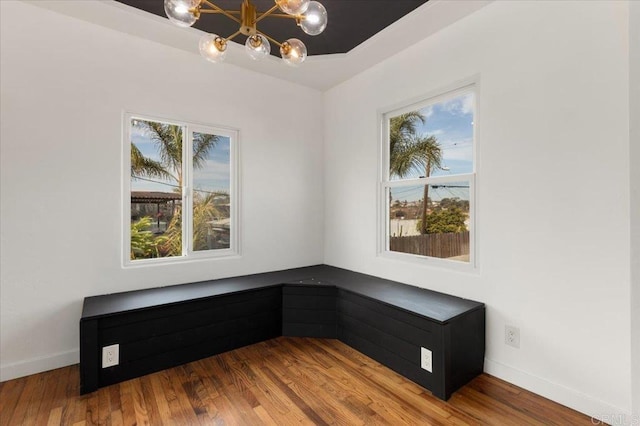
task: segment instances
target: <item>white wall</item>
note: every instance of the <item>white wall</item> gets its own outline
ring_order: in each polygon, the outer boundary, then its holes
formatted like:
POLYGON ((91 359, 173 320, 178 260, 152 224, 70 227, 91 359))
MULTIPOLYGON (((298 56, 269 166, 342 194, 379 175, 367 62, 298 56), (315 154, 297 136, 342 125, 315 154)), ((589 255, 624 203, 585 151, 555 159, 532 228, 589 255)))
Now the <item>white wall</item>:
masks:
POLYGON ((78 362, 78 325, 83 297, 93 295, 322 263, 323 210, 322 153, 322 97, 320 92, 228 65, 212 65, 195 55, 116 32, 23 3, 1 1, 1 236, 0 356, 2 380, 78 362), (232 127, 240 130, 241 178, 242 258, 233 260, 212 260, 147 268, 121 269, 121 115, 123 110, 232 127))
POLYGON ((631 279, 632 287, 631 308, 632 322, 631 326, 632 354, 633 413, 640 423, 640 2, 630 2, 630 30, 629 34, 630 52, 630 152, 631 218, 631 279))
POLYGON ((628 4, 624 2, 496 2, 325 93, 325 263, 483 301, 487 304, 487 347, 485 368, 488 372, 584 412, 601 417, 631 412, 629 195, 628 4), (479 243, 480 271, 476 274, 466 274, 376 257, 376 196, 379 111, 473 76, 479 76, 479 243), (518 350, 504 345, 504 324, 520 326, 522 346, 518 350))

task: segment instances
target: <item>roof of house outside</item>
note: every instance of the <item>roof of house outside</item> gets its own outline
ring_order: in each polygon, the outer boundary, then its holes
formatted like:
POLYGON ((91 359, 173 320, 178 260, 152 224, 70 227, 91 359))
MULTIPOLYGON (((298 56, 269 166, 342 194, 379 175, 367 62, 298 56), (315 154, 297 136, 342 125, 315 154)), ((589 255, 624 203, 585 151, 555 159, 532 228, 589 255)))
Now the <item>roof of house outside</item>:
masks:
POLYGON ((172 192, 148 191, 131 191, 131 203, 159 203, 171 201, 182 200, 182 196, 180 193, 172 192))

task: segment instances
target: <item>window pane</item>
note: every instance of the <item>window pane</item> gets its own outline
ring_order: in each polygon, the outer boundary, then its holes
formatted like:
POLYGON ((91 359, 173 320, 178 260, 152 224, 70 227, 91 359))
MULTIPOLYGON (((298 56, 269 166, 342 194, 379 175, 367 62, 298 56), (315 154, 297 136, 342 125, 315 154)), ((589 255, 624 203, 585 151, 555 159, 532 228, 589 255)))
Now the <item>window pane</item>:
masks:
POLYGON ((393 251, 447 259, 465 262, 469 262, 470 245, 469 240, 470 221, 469 198, 470 188, 469 181, 452 183, 427 185, 415 185, 391 188, 389 192, 389 250, 393 251), (425 211, 423 202, 425 195, 428 201, 425 211))
POLYGON ((451 174, 473 173, 473 151, 474 93, 468 93, 451 99, 426 106, 421 109, 391 117, 389 123, 389 171, 391 180, 410 179, 422 177, 453 175, 451 174))
POLYGON ((225 136, 194 132, 193 137, 193 250, 198 251, 230 248, 230 205, 230 138, 225 136))
POLYGON ((131 146, 131 228, 130 255, 132 260, 176 256, 182 256, 182 227, 181 218, 182 196, 181 188, 182 170, 182 148, 183 132, 181 126, 137 119, 132 119, 130 124, 131 146))

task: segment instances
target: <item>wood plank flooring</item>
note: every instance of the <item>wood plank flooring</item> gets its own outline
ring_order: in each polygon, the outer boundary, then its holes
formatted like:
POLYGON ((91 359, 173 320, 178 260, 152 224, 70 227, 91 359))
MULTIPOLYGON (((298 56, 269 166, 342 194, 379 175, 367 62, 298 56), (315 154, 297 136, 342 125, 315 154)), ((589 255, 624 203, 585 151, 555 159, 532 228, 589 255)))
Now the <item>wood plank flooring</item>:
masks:
POLYGON ((579 413, 486 374, 482 375, 454 394, 447 403, 437 399, 424 389, 337 340, 282 337, 104 388, 80 397, 78 365, 0 383, 0 425, 221 425, 450 425, 552 425, 590 425, 590 419, 579 413))

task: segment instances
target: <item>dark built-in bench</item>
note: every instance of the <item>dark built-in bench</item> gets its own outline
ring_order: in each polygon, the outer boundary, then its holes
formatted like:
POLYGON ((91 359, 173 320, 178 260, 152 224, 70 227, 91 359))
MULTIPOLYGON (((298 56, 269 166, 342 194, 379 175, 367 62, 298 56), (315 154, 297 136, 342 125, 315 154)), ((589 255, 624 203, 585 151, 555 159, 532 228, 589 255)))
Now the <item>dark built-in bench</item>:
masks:
POLYGON ((485 348, 485 304, 325 265, 295 269, 85 298, 80 325, 80 392, 84 394, 105 386, 280 336, 336 338, 429 390, 444 401, 457 389, 482 372, 485 348), (102 347, 119 343, 119 365, 102 368, 102 347), (432 373, 421 368, 421 347, 432 351, 432 373))

